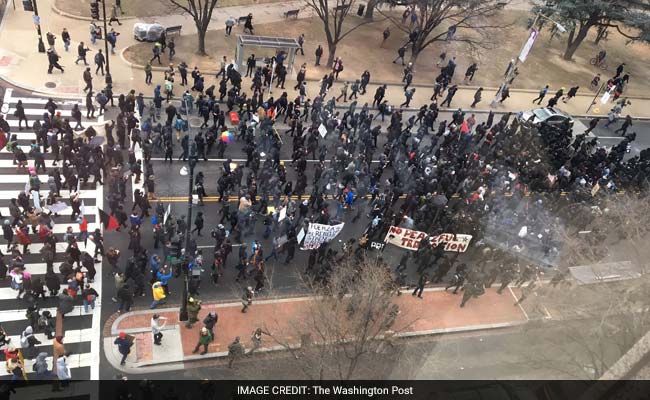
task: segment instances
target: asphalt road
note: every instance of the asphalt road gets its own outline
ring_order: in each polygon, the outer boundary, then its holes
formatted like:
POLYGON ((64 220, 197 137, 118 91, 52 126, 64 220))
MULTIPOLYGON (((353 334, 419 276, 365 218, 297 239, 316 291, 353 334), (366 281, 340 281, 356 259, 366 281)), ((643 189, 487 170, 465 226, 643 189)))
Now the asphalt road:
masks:
MULTIPOLYGON (((637 136, 635 140, 632 143, 631 149, 626 158, 639 155, 640 151, 647 148, 650 148, 650 121, 634 121, 632 126, 628 129, 628 133, 636 132, 637 136)), ((598 126, 591 132, 597 137, 600 144, 609 148, 619 143, 624 138, 618 133, 613 132, 622 125, 622 119, 608 127, 604 127, 604 120, 600 122, 598 126)), ((587 120, 580 120, 583 124, 588 125, 589 121, 587 120)))
MULTIPOLYGON (((204 250, 206 271, 203 275, 200 293, 202 298, 213 299, 224 299, 240 296, 241 285, 234 282, 236 272, 233 267, 236 254, 231 255, 227 263, 224 276, 218 286, 210 281, 209 266, 212 261, 212 250, 214 242, 209 235, 211 229, 220 223, 220 215, 221 205, 215 201, 206 201, 204 206, 194 205, 193 216, 202 211, 205 219, 205 226, 202 237, 195 236, 197 243, 204 250)), ((168 203, 176 216, 187 215, 187 202, 188 178, 179 174, 180 170, 186 163, 175 160, 172 164, 160 162, 161 154, 154 154, 153 163, 156 180, 156 196, 175 197, 175 202, 168 203)), ((280 294, 294 292, 300 280, 299 273, 303 270, 307 260, 308 252, 297 250, 295 259, 288 265, 283 264, 284 255, 277 261, 272 259, 266 264, 269 280, 268 291, 280 294)), ((216 196, 216 181, 221 174, 222 160, 217 160, 213 154, 208 162, 200 161, 195 169, 195 173, 203 172, 205 176, 205 188, 208 196, 216 196)), ((337 239, 343 241, 360 236, 369 222, 363 211, 358 221, 350 223, 357 211, 350 211, 343 218, 347 225, 337 239)), ((634 126, 638 132, 637 140, 633 144, 631 155, 639 152, 642 148, 650 147, 650 122, 637 122, 634 126)), ((621 140, 613 134, 615 124, 609 130, 600 126, 593 131, 602 145, 611 146, 621 140)), ((270 240, 262 240, 261 234, 263 230, 259 220, 254 235, 244 237, 241 244, 249 247, 253 239, 261 240, 268 256, 271 245, 270 240)), ((295 181, 296 173, 289 163, 291 156, 291 144, 285 143, 281 151, 281 159, 285 160, 288 174, 287 179, 295 181)), ((229 143, 225 156, 234 159, 244 159, 241 142, 229 143)), ((111 234, 115 244, 123 248, 123 257, 128 257, 130 252, 126 250, 126 234, 111 234)), ((390 261, 396 262, 402 251, 390 246, 381 254, 390 261)), ((152 248, 153 240, 150 227, 146 224, 143 233, 143 243, 146 248, 152 248)), ((178 298, 176 294, 180 292, 180 280, 174 279, 171 283, 171 302, 178 298)), ((307 171, 309 186, 305 192, 310 193, 312 179, 313 163, 309 161, 307 171)), ((147 291, 147 296, 136 301, 136 305, 146 305, 150 300, 150 295, 147 291)), ((437 121, 450 120, 451 113, 442 112, 437 121)), ((413 283, 417 278, 414 268, 410 268, 409 278, 413 283)), ((104 291, 108 294, 113 290, 112 282, 108 281, 104 291)), ((487 118, 487 114, 476 114, 478 124, 487 118)), ((282 133, 287 127, 282 125, 278 128, 287 142, 291 138, 282 133)), ((379 150, 385 140, 385 135, 381 136, 378 145, 379 150)), ((382 180, 392 176, 392 171, 386 171, 382 180)), ((332 215, 335 209, 335 203, 329 200, 332 215)), ((107 118, 112 118, 116 112, 112 110, 107 114, 107 118)), ((177 144, 175 154, 179 155, 179 148, 177 144)), ((422 146, 429 144, 426 137, 422 146)), ((223 224, 229 228, 228 223, 223 224)))
MULTIPOLYGON (((205 226, 202 237, 196 237, 198 245, 204 249, 206 270, 203 274, 199 297, 205 300, 218 300, 232 298, 238 298, 245 283, 233 281, 236 275, 233 261, 236 257, 236 251, 228 260, 223 277, 218 285, 211 283, 209 266, 212 261, 213 240, 209 236, 209 231, 219 223, 221 206, 215 202, 206 202, 204 206, 194 206, 194 215, 199 211, 203 212, 205 219, 205 226)), ((188 214, 186 199, 188 187, 187 177, 181 176, 179 172, 184 163, 180 161, 166 164, 159 160, 163 154, 154 154, 154 172, 156 176, 156 196, 175 196, 177 200, 170 203, 172 210, 176 216, 188 214)), ((280 261, 270 260, 266 265, 268 281, 266 292, 259 294, 263 296, 267 293, 277 295, 296 293, 300 282, 300 274, 306 266, 308 255, 306 251, 297 250, 295 259, 288 265, 283 263, 284 255, 280 255, 280 261)), ((221 172, 221 160, 213 159, 207 162, 201 160, 197 165, 195 172, 203 171, 205 177, 205 189, 209 195, 216 195, 216 182, 221 172)), ((344 216, 346 227, 337 239, 343 241, 360 236, 369 222, 363 211, 357 223, 350 223, 356 212, 352 211, 344 216)), ((102 323, 118 308, 109 300, 115 293, 114 285, 109 276, 105 275, 102 314, 102 323)), ((198 370, 181 372, 183 377, 192 378, 213 377, 218 376, 237 378, 231 371, 222 368, 218 371, 212 371, 209 366, 198 370)), ((131 252, 127 250, 127 237, 125 233, 107 232, 105 241, 122 249, 124 263, 131 252)), ((638 123, 637 130, 638 138, 633 149, 637 152, 643 147, 650 146, 650 142, 646 140, 650 132, 650 123, 638 123)), ((593 132, 604 145, 610 146, 617 143, 617 138, 606 129, 600 127, 593 132)), ((395 265, 404 250, 389 245, 381 255, 391 263, 395 265)), ((172 279, 169 285, 172 293, 169 299, 170 304, 179 303, 182 280, 172 279)), ((242 144, 234 141, 228 147, 225 156, 234 159, 241 159, 245 157, 241 150, 242 144)), ((280 126, 279 130, 286 140, 281 152, 281 159, 290 160, 291 150, 290 138, 282 133, 287 127, 280 126)), ((152 249, 153 241, 150 225, 146 224, 143 230, 143 244, 145 248, 152 249)), ((261 239, 262 224, 258 224, 254 235, 243 238, 241 245, 249 247, 252 239, 261 239)), ((144 297, 136 299, 135 307, 147 307, 152 299, 148 287, 144 297)), ((417 279, 417 275, 413 266, 409 270, 408 280, 414 283, 417 279)), ((295 173, 287 161, 288 180, 295 180, 295 173)), ((442 112, 437 121, 451 120, 451 113, 442 112)), ((110 377, 113 372, 110 368, 103 368, 101 377, 110 377)), ((270 240, 261 240, 268 256, 271 245, 270 240)), ((153 379, 179 378, 178 373, 166 376, 149 377, 153 379)), ((488 114, 476 114, 477 124, 486 119, 488 114)), ((313 165, 308 165, 308 183, 311 183, 313 165)), ((114 117, 116 111, 112 110, 107 114, 107 119, 114 117)), ((393 171, 387 171, 382 179, 391 176, 393 171)), ((383 145, 384 137, 378 142, 378 150, 383 145)), ((466 255, 460 255, 458 262, 463 262, 466 255)), ((180 153, 178 144, 175 150, 176 157, 180 153)), ((496 346, 508 343, 506 338, 496 346)), ((330 209, 335 210, 334 203, 330 202, 330 209)), ((427 137, 422 146, 429 144, 427 137)), ((480 376, 479 371, 477 365, 476 376, 480 376)), ((335 244, 334 248, 340 248, 340 244, 335 244)), ((472 376, 464 373, 468 379, 472 376)), ((107 365, 103 359, 102 365, 107 365)))

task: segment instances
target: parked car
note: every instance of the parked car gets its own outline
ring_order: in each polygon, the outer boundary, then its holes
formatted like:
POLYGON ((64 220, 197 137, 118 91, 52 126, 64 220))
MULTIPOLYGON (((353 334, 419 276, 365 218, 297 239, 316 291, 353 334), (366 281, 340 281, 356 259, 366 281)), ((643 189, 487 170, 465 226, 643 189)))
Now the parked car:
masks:
POLYGON ((139 41, 155 42, 159 40, 165 29, 161 24, 155 23, 151 24, 145 23, 135 23, 133 29, 133 34, 135 39, 139 41))

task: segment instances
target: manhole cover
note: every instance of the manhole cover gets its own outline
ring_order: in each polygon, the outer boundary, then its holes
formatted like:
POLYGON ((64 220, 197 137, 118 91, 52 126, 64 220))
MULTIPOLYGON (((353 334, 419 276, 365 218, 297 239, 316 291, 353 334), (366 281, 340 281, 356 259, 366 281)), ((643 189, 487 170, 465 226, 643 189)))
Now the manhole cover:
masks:
POLYGON ((194 128, 200 127, 203 123, 203 119, 202 119, 195 117, 190 117, 188 123, 189 121, 189 125, 194 128))
POLYGON ((50 88, 54 88, 56 87, 56 83, 52 82, 46 82, 45 85, 45 87, 50 88))

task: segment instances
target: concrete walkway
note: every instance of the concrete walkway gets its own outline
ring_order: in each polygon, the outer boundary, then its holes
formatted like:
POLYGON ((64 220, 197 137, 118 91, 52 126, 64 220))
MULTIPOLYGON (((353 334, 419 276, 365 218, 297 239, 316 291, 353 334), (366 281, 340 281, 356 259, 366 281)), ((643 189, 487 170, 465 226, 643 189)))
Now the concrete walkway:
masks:
MULTIPOLYGON (((51 30, 58 38, 63 27, 67 27, 73 39, 69 52, 65 52, 59 37, 55 46, 61 57, 60 63, 65 69, 65 74, 58 71, 47 75, 47 55, 37 52, 37 40, 31 14, 18 7, 15 11, 8 3, 5 16, 0 27, 0 77, 17 86, 30 90, 57 96, 81 96, 84 85, 82 81, 83 65, 75 65, 77 45, 82 41, 93 50, 87 56, 92 68, 94 53, 104 48, 104 41, 97 41, 96 45, 89 44, 88 21, 59 14, 51 9, 55 0, 41 0, 39 4, 43 34, 51 30)), ((139 19, 135 18, 124 20, 123 25, 113 27, 122 34, 118 37, 115 55, 110 56, 114 93, 125 93, 132 89, 151 97, 154 88, 144 84, 144 72, 141 66, 132 65, 123 58, 121 52, 136 42, 132 35, 133 25, 138 22, 159 22, 165 25, 183 25, 183 35, 196 33, 193 21, 188 15, 172 15, 139 19)), ((256 24, 284 20, 283 12, 302 7, 299 1, 220 8, 214 10, 211 29, 223 29, 225 21, 230 15, 236 17, 253 12, 256 24)), ((531 103, 537 94, 537 87, 530 90, 511 90, 511 97, 496 107, 495 111, 516 112, 537 107, 531 103)), ((595 94, 584 87, 578 95, 567 104, 560 102, 558 107, 577 117, 584 115, 595 94)), ((650 98, 630 98, 632 104, 624 109, 624 113, 641 118, 650 118, 650 98)), ((461 108, 469 110, 476 87, 460 87, 451 105, 451 109, 461 108)), ((428 103, 433 90, 429 85, 419 85, 410 107, 415 108, 428 103)), ((390 105, 397 106, 404 102, 403 88, 398 84, 389 85, 386 97, 390 105)), ((477 105, 475 112, 488 112, 497 88, 485 88, 482 102, 477 105)), ((598 104, 589 111, 588 116, 605 116, 612 106, 611 102, 605 105, 598 104)), ((359 96, 358 103, 372 102, 376 85, 370 84, 366 95, 359 96)), ((307 88, 308 97, 316 97, 320 86, 318 82, 310 81, 307 88)), ((293 90, 295 82, 292 76, 287 81, 285 87, 290 97, 297 96, 298 92, 293 90)), ((153 84, 163 84, 163 74, 161 68, 154 72, 153 84)), ((313 56, 297 57, 297 63, 307 62, 308 68, 313 68, 313 56)), ((208 71, 202 71, 206 77, 205 87, 218 83, 208 71)), ((95 77, 94 85, 96 89, 104 87, 102 75, 95 77)), ((328 94, 339 96, 341 82, 337 82, 328 94)), ((526 0, 517 0, 512 7, 527 8, 526 0)), ((232 36, 222 40, 234 40, 243 27, 235 27, 232 36)), ((177 85, 175 91, 177 95, 186 89, 177 85)), ((277 97, 283 90, 274 88, 273 93, 277 97)), ((309 13, 303 10, 299 17, 308 17, 309 13)), ((380 81, 382 77, 372 76, 371 81, 380 81)), ((243 88, 249 84, 249 78, 244 78, 243 88)), ((329 71, 324 67, 320 67, 324 73, 329 71)), ((393 75, 388 81, 397 80, 393 75)), ((551 88, 552 93, 559 88, 551 88)))
MULTIPOLYGON (((293 345, 300 346, 299 337, 291 337, 301 332, 290 327, 303 316, 310 301, 318 301, 308 297, 254 301, 247 313, 241 313, 241 303, 204 304, 198 318, 201 322, 210 311, 218 312, 219 321, 215 329, 215 341, 210 344, 206 355, 192 354, 202 323, 198 322, 189 330, 178 320, 178 307, 139 310, 115 315, 109 318, 104 327, 104 351, 108 361, 117 369, 129 374, 139 374, 187 368, 193 361, 226 357, 228 345, 239 335, 247 351, 251 346, 250 337, 256 328, 261 327, 282 338, 293 345), (135 343, 124 367, 119 364, 121 358, 113 342, 121 331, 135 336, 135 343), (149 323, 154 312, 168 319, 161 346, 154 345, 149 323)), ((407 292, 394 299, 401 311, 393 327, 399 336, 404 337, 495 329, 519 325, 528 321, 528 316, 523 308, 513 305, 520 293, 516 288, 506 290, 500 296, 493 287, 479 298, 470 300, 463 309, 458 307, 462 297, 461 293, 455 295, 440 288, 425 289, 422 300, 412 296, 407 292)), ((260 352, 277 351, 285 349, 265 335, 260 352)))

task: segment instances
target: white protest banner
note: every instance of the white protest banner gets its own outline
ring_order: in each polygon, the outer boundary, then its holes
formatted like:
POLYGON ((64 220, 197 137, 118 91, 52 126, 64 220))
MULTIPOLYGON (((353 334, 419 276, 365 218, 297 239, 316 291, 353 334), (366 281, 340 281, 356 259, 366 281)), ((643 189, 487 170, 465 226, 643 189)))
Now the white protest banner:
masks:
POLYGON ((340 233, 344 226, 344 223, 333 226, 313 223, 310 223, 301 249, 304 250, 311 250, 318 249, 322 243, 330 241, 336 237, 340 233))
POLYGON ((321 123, 318 129, 319 133, 320 133, 321 137, 325 138, 325 137, 327 133, 327 129, 324 124, 321 123))
POLYGON ((300 243, 301 243, 304 238, 306 234, 304 229, 305 228, 301 229, 297 236, 297 242, 300 243))
POLYGON ((55 213, 61 213, 70 207, 65 203, 60 201, 46 207, 50 212, 55 213))
MULTIPOLYGON (((417 250, 422 239, 428 236, 425 232, 417 231, 399 227, 391 226, 384 241, 402 248, 413 250, 417 250)), ((444 233, 439 235, 429 236, 428 238, 433 248, 437 247, 440 242, 445 244, 445 251, 464 252, 466 251, 472 238, 472 235, 444 233)))
POLYGON ((538 36, 538 32, 537 30, 533 28, 529 33, 529 37, 527 41, 522 49, 518 58, 522 63, 526 60, 529 53, 535 41, 538 36))
POLYGON ((163 224, 166 224, 166 222, 171 213, 171 204, 169 204, 164 214, 163 220, 163 224))

